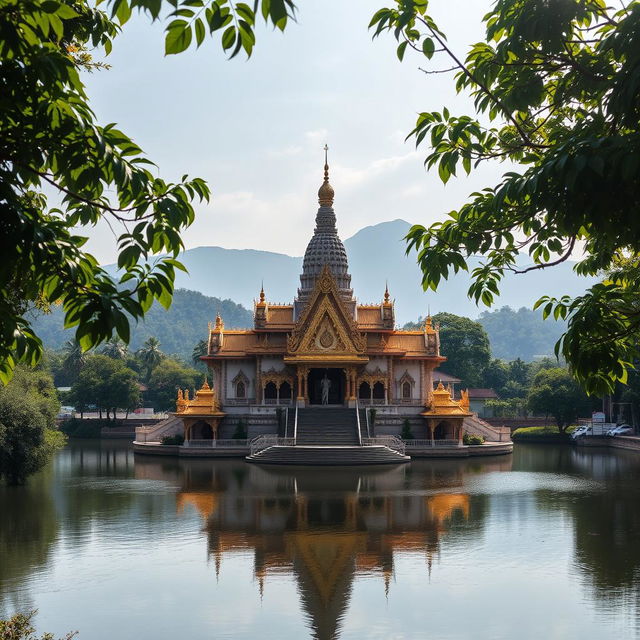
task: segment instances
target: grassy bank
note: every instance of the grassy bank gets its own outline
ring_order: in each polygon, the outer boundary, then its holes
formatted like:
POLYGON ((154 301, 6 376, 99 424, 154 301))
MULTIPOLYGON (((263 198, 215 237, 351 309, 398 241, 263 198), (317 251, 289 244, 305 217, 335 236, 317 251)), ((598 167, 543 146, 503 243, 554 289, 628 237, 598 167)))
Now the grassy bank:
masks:
POLYGON ((557 426, 540 426, 536 427, 522 427, 515 430, 512 434, 512 441, 517 442, 559 443, 566 443, 571 441, 570 434, 576 427, 574 426, 569 427, 564 433, 560 433, 557 426))

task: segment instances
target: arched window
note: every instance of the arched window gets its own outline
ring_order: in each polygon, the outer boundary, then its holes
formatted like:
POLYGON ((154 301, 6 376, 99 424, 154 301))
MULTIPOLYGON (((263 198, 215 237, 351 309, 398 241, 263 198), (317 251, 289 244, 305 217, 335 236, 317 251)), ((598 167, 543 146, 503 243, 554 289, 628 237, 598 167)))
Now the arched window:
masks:
POLYGON ((402 398, 405 399, 411 399, 412 395, 411 390, 411 383, 408 381, 406 381, 402 383, 402 398))
POLYGON ((379 400, 384 399, 385 395, 385 391, 384 384, 381 382, 376 382, 373 386, 373 398, 379 400))
POLYGON ((267 400, 276 400, 278 395, 277 390, 276 384, 273 382, 268 382, 264 389, 264 398, 267 400))
POLYGON ((280 391, 279 396, 281 400, 287 399, 291 399, 292 395, 292 389, 291 385, 288 381, 284 381, 280 387, 280 391))
POLYGON ((242 399, 246 398, 246 386, 244 382, 245 381, 238 381, 236 385, 236 398, 242 399))
POLYGON ((370 386, 368 382, 362 382, 359 387, 359 390, 358 395, 359 399, 370 399, 371 395, 371 390, 370 386))

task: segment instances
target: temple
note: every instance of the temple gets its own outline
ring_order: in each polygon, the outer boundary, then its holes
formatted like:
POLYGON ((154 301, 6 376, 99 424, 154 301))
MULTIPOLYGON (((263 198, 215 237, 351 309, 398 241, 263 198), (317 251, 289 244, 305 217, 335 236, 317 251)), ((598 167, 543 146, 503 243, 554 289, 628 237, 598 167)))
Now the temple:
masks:
POLYGON ((319 191, 314 233, 305 251, 297 294, 291 305, 270 303, 263 287, 254 306, 254 327, 249 330, 226 329, 220 315, 210 328, 208 354, 205 358, 214 378, 221 406, 233 423, 233 416, 244 415, 252 436, 259 431, 254 407, 315 407, 325 405, 350 408, 376 406, 377 433, 399 433, 406 418, 417 437, 460 439, 462 418, 469 410, 453 400, 448 391, 440 387, 434 394, 433 371, 446 359, 440 352, 438 328, 428 316, 421 331, 405 331, 396 329, 394 304, 388 289, 382 282, 380 303, 361 305, 354 296, 346 251, 337 231, 333 188, 329 181, 329 169, 325 156, 324 179, 319 191))
MULTIPOLYGON (((409 436, 416 442, 450 444, 460 456, 464 430, 472 430, 468 393, 455 397, 451 386, 445 387, 434 372, 446 358, 440 351, 439 328, 428 315, 420 330, 397 330, 394 305, 388 286, 381 283, 381 300, 374 304, 361 304, 352 290, 347 254, 337 231, 334 197, 325 150, 324 178, 319 190, 315 228, 304 255, 299 287, 291 304, 271 303, 263 285, 254 304, 254 319, 252 329, 227 328, 220 314, 209 326, 208 349, 202 360, 207 364, 212 380, 211 388, 207 383, 190 401, 180 391, 175 416, 181 420, 186 446, 218 446, 215 442, 243 438, 252 445, 249 460, 296 464, 340 464, 408 461, 404 449, 409 436), (361 451, 364 446, 378 446, 378 450, 361 451), (257 440, 262 436, 264 445, 259 452, 257 440), (278 453, 277 459, 268 460, 269 455, 278 453), (320 453, 313 447, 325 447, 320 453)), ((146 444, 149 434, 141 432, 136 441, 146 444)), ((491 429, 490 425, 476 425, 480 429, 491 429)))

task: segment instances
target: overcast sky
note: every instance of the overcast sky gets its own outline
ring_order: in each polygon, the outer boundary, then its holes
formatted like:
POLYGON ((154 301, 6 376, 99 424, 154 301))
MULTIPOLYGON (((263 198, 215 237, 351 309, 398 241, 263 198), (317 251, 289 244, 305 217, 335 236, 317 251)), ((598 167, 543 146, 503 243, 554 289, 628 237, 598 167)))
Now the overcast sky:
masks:
MULTIPOLYGON (((125 26, 108 59, 112 69, 85 76, 94 109, 101 123, 116 122, 159 166, 158 173, 167 180, 179 180, 184 173, 206 179, 215 194, 210 204, 197 206, 197 222, 183 235, 187 248, 212 244, 228 248, 252 248, 301 255, 312 233, 317 203, 316 192, 322 181, 323 145, 328 142, 332 184, 336 191, 335 206, 340 234, 343 240, 365 226, 397 218, 428 224, 462 203, 470 192, 498 180, 505 167, 490 165, 470 178, 453 179, 444 187, 435 173, 426 174, 422 164, 427 148, 416 151, 411 140, 403 142, 420 111, 449 107, 455 113, 471 113, 468 100, 455 95, 452 74, 425 75, 418 68, 425 60, 408 54, 402 64, 395 57, 395 40, 388 34, 372 42, 367 26, 372 14, 385 3, 359 0, 300 0, 298 23, 292 23, 283 34, 260 27, 255 52, 249 61, 241 55, 229 62, 222 53, 217 40, 206 40, 201 48, 175 56, 163 56, 163 26, 138 17, 125 26)), ((431 10, 456 51, 462 53, 482 36, 481 18, 492 5, 488 0, 432 0, 431 10)), ((90 248, 102 263, 113 262, 116 254, 115 239, 106 227, 97 227, 91 234, 90 248)), ((430 63, 433 70, 450 66, 443 57, 430 63)))

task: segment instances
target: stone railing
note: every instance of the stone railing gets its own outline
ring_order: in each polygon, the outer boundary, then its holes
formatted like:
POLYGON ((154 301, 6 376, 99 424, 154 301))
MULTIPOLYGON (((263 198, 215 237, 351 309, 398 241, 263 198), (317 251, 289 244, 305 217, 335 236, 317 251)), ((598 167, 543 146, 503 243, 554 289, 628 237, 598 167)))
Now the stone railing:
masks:
POLYGON ((390 435, 383 435, 370 438, 362 438, 362 446, 385 446, 405 456, 405 442, 396 436, 390 435))
POLYGON ((405 440, 404 442, 407 448, 421 448, 444 447, 460 447, 463 443, 456 439, 413 439, 411 440, 405 440))
POLYGON ((191 448, 199 447, 206 448, 244 448, 248 447, 248 439, 193 439, 184 442, 184 447, 191 448))
POLYGON ((249 444, 250 450, 250 455, 254 455, 272 446, 292 446, 296 443, 294 438, 285 438, 270 434, 264 434, 252 439, 249 444))

